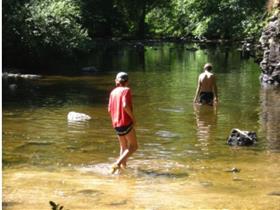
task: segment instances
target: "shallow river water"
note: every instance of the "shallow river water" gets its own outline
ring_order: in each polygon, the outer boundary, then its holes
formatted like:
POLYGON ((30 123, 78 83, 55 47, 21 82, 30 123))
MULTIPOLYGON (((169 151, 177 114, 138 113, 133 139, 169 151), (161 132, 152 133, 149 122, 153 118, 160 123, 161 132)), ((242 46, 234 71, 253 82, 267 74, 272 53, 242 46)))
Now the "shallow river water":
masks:
POLYGON ((45 75, 39 80, 21 80, 11 81, 17 85, 12 86, 3 80, 3 117, 2 121, 3 185, 3 209, 23 210, 51 209, 49 201, 58 203, 68 210, 113 209, 276 209, 280 209, 280 119, 280 89, 264 88, 259 85, 259 67, 251 60, 241 60, 237 49, 218 47, 201 48, 191 52, 188 45, 166 43, 145 47, 144 51, 138 52, 132 48, 124 48, 106 56, 92 55, 83 61, 83 65, 95 65, 99 71, 62 76, 58 75, 45 75), (119 146, 107 112, 107 107, 109 92, 114 86, 114 77, 118 71, 128 71, 130 78, 130 85, 133 95, 134 110, 137 121, 136 130, 140 148, 128 161, 128 168, 118 174, 112 175, 108 173, 110 165, 114 162, 119 152, 119 146), (192 104, 198 76, 205 62, 212 62, 217 79, 220 102, 216 108, 205 106, 197 107, 192 104), (231 147, 227 145, 227 139, 232 128, 255 131, 258 138, 257 144, 249 147, 231 147), (86 122, 67 122, 67 114, 71 111, 81 112, 90 115, 92 119, 86 122), (240 172, 228 172, 233 168, 239 168, 240 172))

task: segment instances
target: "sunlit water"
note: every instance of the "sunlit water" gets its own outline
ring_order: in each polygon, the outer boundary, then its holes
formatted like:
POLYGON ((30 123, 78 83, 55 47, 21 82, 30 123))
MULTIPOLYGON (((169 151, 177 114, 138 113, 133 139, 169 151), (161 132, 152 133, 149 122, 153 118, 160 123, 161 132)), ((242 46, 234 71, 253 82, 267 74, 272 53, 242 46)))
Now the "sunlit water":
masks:
POLYGON ((259 67, 251 60, 241 60, 238 52, 234 49, 215 47, 190 51, 186 50, 187 45, 179 44, 164 44, 145 47, 145 51, 138 52, 134 49, 125 48, 98 59, 93 55, 83 61, 85 65, 95 65, 100 71, 93 73, 83 73, 73 76, 45 76, 38 80, 26 81, 22 80, 12 81, 18 87, 9 89, 7 81, 3 82, 3 209, 50 209, 49 200, 63 205, 67 209, 245 209, 280 209, 280 138, 279 134, 280 124, 280 110, 279 89, 261 88, 259 84, 259 67), (119 174, 113 175, 108 173, 110 165, 114 162, 119 152, 119 146, 107 112, 107 107, 109 92, 114 86, 114 78, 116 73, 121 70, 129 73, 133 96, 134 110, 137 120, 136 130, 140 148, 129 160, 127 169, 119 174), (198 76, 205 62, 212 62, 217 79, 220 103, 216 108, 206 106, 198 107, 192 104, 198 76), (257 132, 258 143, 250 147, 231 147, 226 144, 232 127, 257 132), (67 114, 71 111, 81 112, 91 116, 92 120, 85 122, 67 122, 67 114), (241 169, 239 173, 228 172, 233 168, 241 169))

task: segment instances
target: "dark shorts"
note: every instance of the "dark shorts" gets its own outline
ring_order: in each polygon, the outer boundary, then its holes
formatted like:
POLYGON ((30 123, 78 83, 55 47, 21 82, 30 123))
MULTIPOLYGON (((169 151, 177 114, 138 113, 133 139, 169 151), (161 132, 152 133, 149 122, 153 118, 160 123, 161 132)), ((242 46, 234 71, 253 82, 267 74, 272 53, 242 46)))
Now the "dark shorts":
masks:
POLYGON ((132 122, 131 124, 130 124, 127 126, 116 127, 114 128, 116 132, 117 135, 122 136, 126 135, 127 134, 132 130, 133 126, 132 122))
POLYGON ((213 102, 214 96, 213 92, 200 92, 200 97, 199 95, 200 99, 199 97, 199 102, 203 104, 209 104, 213 102))

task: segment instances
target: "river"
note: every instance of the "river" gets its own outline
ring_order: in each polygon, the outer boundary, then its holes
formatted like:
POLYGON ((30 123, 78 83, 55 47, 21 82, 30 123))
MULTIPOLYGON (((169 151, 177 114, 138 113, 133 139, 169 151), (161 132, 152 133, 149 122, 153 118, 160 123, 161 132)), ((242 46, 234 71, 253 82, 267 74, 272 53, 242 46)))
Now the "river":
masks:
POLYGON ((67 67, 57 67, 57 74, 46 75, 36 80, 27 80, 19 79, 13 82, 16 86, 10 86, 3 80, 2 158, 3 162, 3 209, 23 210, 51 209, 49 201, 57 203, 70 210, 111 209, 177 209, 279 209, 280 203, 280 121, 279 89, 261 87, 259 83, 259 66, 251 59, 241 59, 238 51, 234 47, 222 46, 200 47, 196 50, 192 49, 193 45, 170 43, 160 43, 146 46, 139 49, 126 47, 103 54, 92 54, 81 61, 81 66, 95 66, 94 72, 85 72, 77 74, 58 74, 67 71, 67 67), (136 130, 140 148, 128 161, 128 168, 119 174, 112 175, 108 173, 110 165, 114 162, 119 152, 119 146, 107 112, 108 95, 114 86, 114 77, 118 71, 128 71, 133 97, 134 111, 137 121, 136 130), (215 108, 206 106, 194 107, 192 101, 195 93, 198 76, 206 62, 212 62, 216 74, 219 96, 219 104, 215 108), (232 147, 226 144, 232 127, 257 132, 258 144, 248 147, 232 147), (67 122, 67 114, 71 111, 84 113, 93 117, 89 122, 67 122), (239 168, 240 172, 227 172, 233 168, 239 168))

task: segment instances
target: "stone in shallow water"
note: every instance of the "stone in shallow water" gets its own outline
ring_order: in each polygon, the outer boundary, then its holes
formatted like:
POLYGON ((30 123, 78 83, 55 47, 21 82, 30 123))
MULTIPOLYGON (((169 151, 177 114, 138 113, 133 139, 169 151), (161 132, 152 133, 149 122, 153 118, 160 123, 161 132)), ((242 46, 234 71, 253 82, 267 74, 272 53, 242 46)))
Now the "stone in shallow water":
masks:
POLYGON ((241 170, 237 168, 233 167, 234 168, 223 170, 226 172, 239 173, 241 170))
POLYGON ((227 143, 231 146, 249 146, 254 144, 258 141, 257 140, 256 132, 250 131, 243 131, 236 128, 233 128, 230 135, 228 138, 227 143))
POLYGON ((94 195, 95 196, 100 195, 105 193, 102 192, 97 190, 89 189, 83 189, 85 190, 81 190, 77 192, 84 195, 89 195, 93 196, 94 195))
POLYGON ((91 118, 90 116, 83 113, 80 113, 72 111, 68 113, 67 117, 68 121, 72 121, 70 122, 77 121, 83 121, 90 120, 91 118))
POLYGON ((109 205, 116 206, 123 205, 127 204, 128 201, 126 200, 122 200, 120 201, 115 201, 110 203, 109 205))
POLYGON ((268 195, 273 196, 280 196, 280 191, 276 191, 268 193, 268 195))
POLYGON ((137 176, 142 177, 147 176, 153 178, 185 178, 189 176, 190 175, 186 172, 180 172, 164 171, 153 170, 141 169, 137 169, 137 176))

